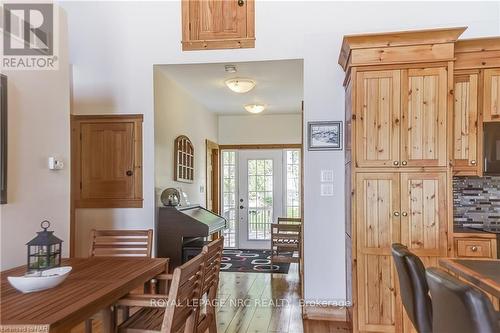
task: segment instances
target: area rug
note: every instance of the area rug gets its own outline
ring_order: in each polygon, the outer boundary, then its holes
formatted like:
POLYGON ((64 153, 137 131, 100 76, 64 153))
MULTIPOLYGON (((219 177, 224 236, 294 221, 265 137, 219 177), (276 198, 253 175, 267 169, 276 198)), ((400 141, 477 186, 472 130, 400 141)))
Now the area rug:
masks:
POLYGON ((223 250, 221 269, 222 272, 243 272, 276 273, 280 273, 287 274, 289 270, 290 264, 288 263, 275 263, 271 269, 270 250, 227 250, 223 250))

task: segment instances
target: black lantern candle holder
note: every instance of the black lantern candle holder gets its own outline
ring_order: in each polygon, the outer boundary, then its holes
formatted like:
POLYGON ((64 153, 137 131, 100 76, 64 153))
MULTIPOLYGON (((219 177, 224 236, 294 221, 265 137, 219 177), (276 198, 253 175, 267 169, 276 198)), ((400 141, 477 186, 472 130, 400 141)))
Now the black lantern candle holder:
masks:
POLYGON ((41 271, 61 266, 62 244, 63 241, 54 235, 53 236, 53 231, 46 230, 50 227, 50 222, 45 220, 41 224, 43 231, 37 232, 38 235, 27 244, 27 268, 28 272, 32 272, 41 271))

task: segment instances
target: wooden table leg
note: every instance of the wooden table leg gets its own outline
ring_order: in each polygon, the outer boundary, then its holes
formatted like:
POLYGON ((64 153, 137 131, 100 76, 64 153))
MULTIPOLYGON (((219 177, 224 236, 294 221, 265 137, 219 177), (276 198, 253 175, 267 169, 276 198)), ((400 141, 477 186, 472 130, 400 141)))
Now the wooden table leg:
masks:
POLYGON ((115 324, 113 311, 111 307, 107 307, 99 311, 101 315, 102 321, 102 332, 105 333, 114 333, 115 331, 115 324))

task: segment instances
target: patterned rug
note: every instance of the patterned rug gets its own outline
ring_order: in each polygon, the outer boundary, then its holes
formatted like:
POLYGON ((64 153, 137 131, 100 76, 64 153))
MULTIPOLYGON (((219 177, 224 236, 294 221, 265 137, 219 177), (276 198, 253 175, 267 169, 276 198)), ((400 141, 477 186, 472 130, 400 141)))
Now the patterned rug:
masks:
POLYGON ((288 263, 274 263, 273 267, 271 270, 270 250, 229 250, 223 250, 221 267, 221 271, 226 272, 246 272, 277 273, 282 273, 287 274, 289 270, 290 264, 288 263))

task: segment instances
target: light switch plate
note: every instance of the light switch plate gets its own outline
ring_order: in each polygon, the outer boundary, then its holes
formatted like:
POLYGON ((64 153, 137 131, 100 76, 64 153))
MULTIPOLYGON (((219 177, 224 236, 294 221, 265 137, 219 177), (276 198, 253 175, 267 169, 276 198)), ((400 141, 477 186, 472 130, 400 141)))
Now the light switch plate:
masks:
POLYGON ((333 183, 324 183, 326 184, 321 184, 321 188, 320 193, 321 196, 333 196, 334 188, 333 183))
POLYGON ((321 170, 321 182, 333 182, 333 178, 334 172, 333 170, 321 170))

